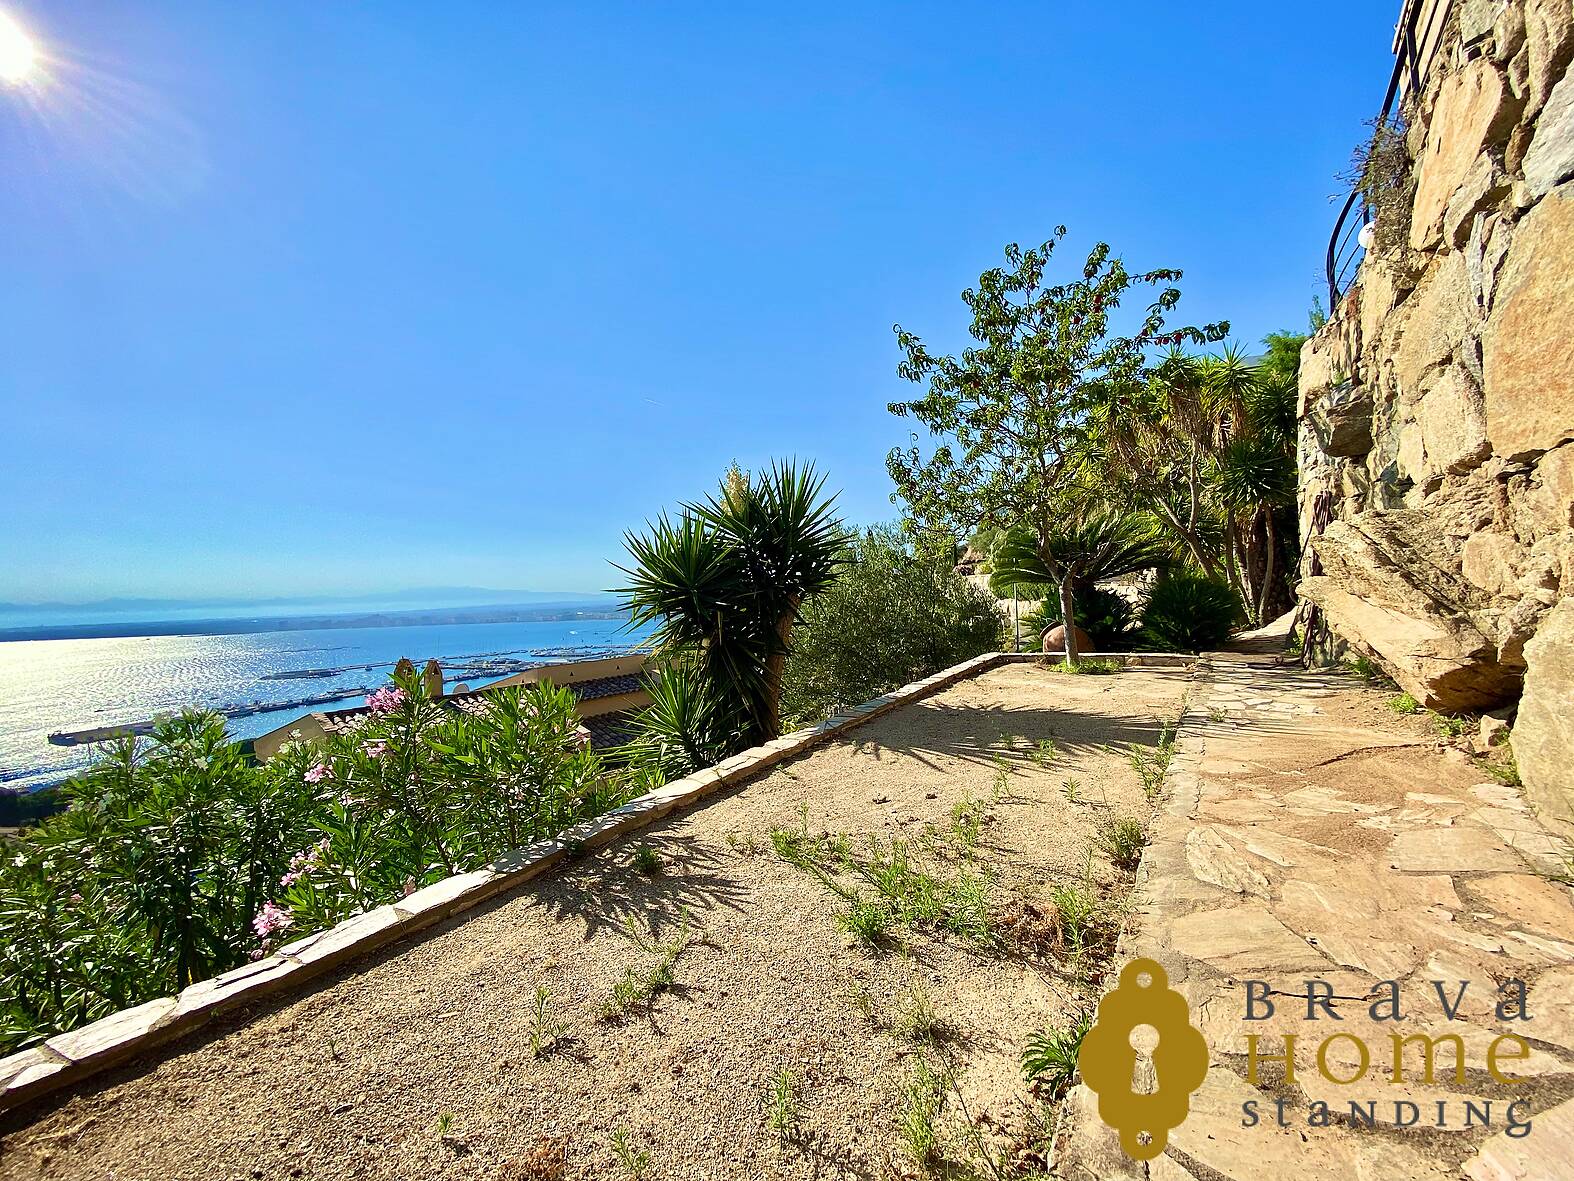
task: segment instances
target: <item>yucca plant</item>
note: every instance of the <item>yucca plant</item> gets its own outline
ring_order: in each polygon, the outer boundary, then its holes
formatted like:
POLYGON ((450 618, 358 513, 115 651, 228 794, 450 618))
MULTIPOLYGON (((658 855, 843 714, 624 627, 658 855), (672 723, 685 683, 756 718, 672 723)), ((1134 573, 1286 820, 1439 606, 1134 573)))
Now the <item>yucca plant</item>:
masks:
MULTIPOLYGON (((642 533, 625 535, 633 566, 620 568, 630 580, 620 589, 633 626, 656 624, 652 638, 660 656, 695 669, 709 681, 719 700, 706 703, 707 734, 735 733, 737 749, 779 736, 783 667, 791 646, 791 632, 806 599, 830 583, 842 559, 843 531, 833 512, 834 497, 823 497, 824 479, 812 467, 777 461, 751 481, 735 468, 717 491, 701 501, 682 505, 675 520, 663 514, 642 533), (733 715, 725 722, 707 715, 718 708, 733 715)), ((686 744, 693 749, 706 745, 705 736, 695 733, 686 744)))

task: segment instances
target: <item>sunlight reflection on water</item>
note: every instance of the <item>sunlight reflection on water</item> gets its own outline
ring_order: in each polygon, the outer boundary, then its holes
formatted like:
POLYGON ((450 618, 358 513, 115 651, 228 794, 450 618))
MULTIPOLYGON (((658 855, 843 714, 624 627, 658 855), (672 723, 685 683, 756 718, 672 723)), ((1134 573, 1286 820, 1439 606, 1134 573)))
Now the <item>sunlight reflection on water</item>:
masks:
MULTIPOLYGON (((137 721, 187 706, 217 707, 252 702, 289 702, 342 690, 356 693, 341 702, 271 711, 229 721, 229 730, 237 737, 252 737, 313 710, 353 705, 366 687, 378 684, 401 655, 422 662, 433 656, 447 662, 463 657, 502 653, 526 659, 532 651, 568 647, 624 647, 636 642, 619 620, 577 620, 286 631, 251 634, 48 640, 0 642, 0 785, 27 790, 58 781, 87 764, 91 747, 56 747, 46 741, 50 732, 137 721), (267 679, 267 674, 365 664, 379 666, 312 678, 267 679)), ((473 686, 485 679, 468 677, 473 686)))

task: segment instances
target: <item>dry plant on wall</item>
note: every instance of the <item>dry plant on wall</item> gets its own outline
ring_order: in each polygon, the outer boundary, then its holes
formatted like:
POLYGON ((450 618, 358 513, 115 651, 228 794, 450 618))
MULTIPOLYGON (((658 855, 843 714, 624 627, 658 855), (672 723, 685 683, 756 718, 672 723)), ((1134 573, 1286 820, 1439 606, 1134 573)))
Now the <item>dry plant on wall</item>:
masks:
POLYGON ((1408 119, 1402 115, 1392 119, 1379 117, 1367 122, 1372 131, 1366 142, 1354 152, 1350 169, 1341 179, 1360 192, 1373 218, 1374 236, 1371 252, 1400 262, 1408 249, 1415 192, 1414 164, 1407 142, 1408 119))

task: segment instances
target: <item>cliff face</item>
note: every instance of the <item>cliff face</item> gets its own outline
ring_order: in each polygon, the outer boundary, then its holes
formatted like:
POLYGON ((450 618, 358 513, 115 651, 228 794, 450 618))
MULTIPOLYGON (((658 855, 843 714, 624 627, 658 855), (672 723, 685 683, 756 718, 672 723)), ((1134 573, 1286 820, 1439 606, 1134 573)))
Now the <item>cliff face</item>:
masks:
POLYGON ((1351 290, 1303 352, 1300 407, 1302 598, 1317 609, 1310 642, 1331 654, 1349 646, 1375 660, 1423 704, 1445 712, 1518 706, 1511 742, 1530 796, 1545 815, 1574 831, 1574 75, 1574 17, 1570 0, 1458 1, 1423 85, 1406 100, 1402 165, 1377 213, 1376 239, 1351 290))

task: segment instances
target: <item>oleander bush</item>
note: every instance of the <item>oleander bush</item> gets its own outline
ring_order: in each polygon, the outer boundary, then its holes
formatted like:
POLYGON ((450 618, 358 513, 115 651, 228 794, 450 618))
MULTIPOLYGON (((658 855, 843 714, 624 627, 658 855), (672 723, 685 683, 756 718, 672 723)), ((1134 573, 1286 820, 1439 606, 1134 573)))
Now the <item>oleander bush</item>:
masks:
POLYGON ((160 721, 149 737, 112 743, 89 771, 63 789, 71 805, 7 845, 0 866, 0 1053, 16 1049, 242 964, 295 939, 544 837, 623 802, 636 787, 627 775, 609 775, 585 741, 569 690, 543 685, 501 690, 456 705, 433 700, 412 669, 372 695, 360 724, 324 744, 291 743, 260 767, 227 736, 217 714, 193 712, 160 721))

